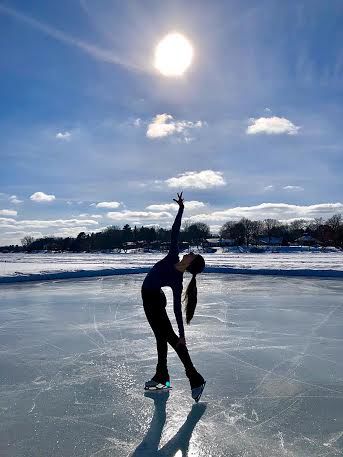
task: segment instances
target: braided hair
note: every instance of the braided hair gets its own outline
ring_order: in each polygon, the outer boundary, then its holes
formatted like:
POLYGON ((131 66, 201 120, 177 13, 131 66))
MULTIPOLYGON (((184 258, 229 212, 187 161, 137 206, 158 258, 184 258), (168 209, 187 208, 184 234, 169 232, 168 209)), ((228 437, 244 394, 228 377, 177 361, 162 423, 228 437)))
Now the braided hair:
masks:
POLYGON ((200 255, 196 255, 194 259, 186 269, 186 271, 191 272, 192 276, 191 280, 184 295, 184 299, 186 316, 186 321, 188 325, 190 322, 193 317, 195 310, 197 302, 197 292, 196 275, 202 272, 205 267, 205 263, 204 258, 200 255))

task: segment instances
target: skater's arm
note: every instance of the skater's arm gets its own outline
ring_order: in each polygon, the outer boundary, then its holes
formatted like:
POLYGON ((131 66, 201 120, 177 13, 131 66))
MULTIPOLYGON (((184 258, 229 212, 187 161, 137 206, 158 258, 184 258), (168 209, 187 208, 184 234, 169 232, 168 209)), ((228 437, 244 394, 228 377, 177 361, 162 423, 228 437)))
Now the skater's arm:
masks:
POLYGON ((182 196, 182 191, 180 195, 178 193, 178 200, 174 199, 179 205, 179 209, 173 224, 171 234, 171 240, 169 253, 175 253, 178 255, 179 251, 178 250, 178 242, 182 218, 184 207, 182 196))
POLYGON ((182 338, 185 336, 184 333, 183 319, 182 315, 181 298, 182 290, 173 290, 174 310, 175 317, 177 322, 179 332, 179 336, 182 338))

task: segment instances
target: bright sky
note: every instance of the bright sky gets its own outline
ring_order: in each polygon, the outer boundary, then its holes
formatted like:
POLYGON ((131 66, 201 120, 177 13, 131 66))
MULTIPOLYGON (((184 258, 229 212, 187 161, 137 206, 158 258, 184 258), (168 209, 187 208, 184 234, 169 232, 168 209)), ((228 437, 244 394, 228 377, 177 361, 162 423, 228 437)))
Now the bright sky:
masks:
POLYGON ((136 224, 170 226, 175 215, 172 197, 182 189, 187 202, 185 219, 206 222, 215 230, 228 220, 237 220, 244 216, 253 219, 276 218, 282 220, 328 216, 342 211, 343 133, 343 9, 341 0, 241 1, 214 1, 195 0, 179 1, 63 0, 52 2, 42 0, 0 1, 0 225, 0 245, 19 242, 23 235, 76 235, 81 231, 97 231, 109 225, 136 224), (181 33, 193 47, 193 61, 185 73, 176 77, 165 77, 155 68, 154 55, 157 44, 169 33, 181 33))

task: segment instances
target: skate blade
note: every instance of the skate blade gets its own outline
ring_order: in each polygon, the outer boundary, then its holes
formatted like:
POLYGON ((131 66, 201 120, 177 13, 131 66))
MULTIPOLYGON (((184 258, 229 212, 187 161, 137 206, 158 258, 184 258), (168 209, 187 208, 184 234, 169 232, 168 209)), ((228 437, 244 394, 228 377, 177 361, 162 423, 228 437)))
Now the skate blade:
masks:
POLYGON ((194 399, 196 403, 198 403, 201 397, 206 384, 206 381, 202 384, 200 392, 198 394, 194 399))
POLYGON ((160 387, 154 386, 156 387, 144 387, 144 390, 148 390, 150 392, 158 392, 162 391, 171 390, 172 388, 170 385, 169 387, 165 386, 160 387))

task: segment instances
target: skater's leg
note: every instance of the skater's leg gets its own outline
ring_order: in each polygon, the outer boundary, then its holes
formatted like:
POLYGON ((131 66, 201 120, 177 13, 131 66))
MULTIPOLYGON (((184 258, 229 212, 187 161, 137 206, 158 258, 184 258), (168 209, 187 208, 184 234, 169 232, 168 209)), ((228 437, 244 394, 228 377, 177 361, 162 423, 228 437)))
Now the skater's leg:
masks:
POLYGON ((177 344, 179 339, 173 329, 165 309, 166 302, 164 293, 161 290, 157 295, 155 291, 149 291, 149 292, 142 290, 142 294, 145 312, 148 320, 154 332, 158 346, 159 361, 157 365, 163 369, 168 366, 166 365, 167 355, 167 350, 164 345, 167 342, 174 348, 185 368, 186 375, 189 379, 192 388, 200 385, 205 381, 196 370, 193 364, 186 346, 177 344), (158 304, 161 306, 156 306, 158 304))
MULTIPOLYGON (((167 365, 167 358, 168 348, 167 339, 163 331, 159 331, 159 327, 158 322, 154 326, 157 330, 155 334, 157 344, 158 360, 156 372, 160 374, 164 377, 166 377, 166 381, 169 381, 169 377, 167 365)), ((167 303, 166 298, 164 292, 160 290, 159 302, 160 308, 165 309, 167 303)))
POLYGON ((160 309, 166 307, 166 298, 162 290, 152 291, 146 291, 142 290, 142 294, 145 314, 154 333, 156 340, 158 359, 155 376, 152 379, 158 382, 164 383, 170 380, 167 365, 167 355, 168 349, 167 340, 160 323, 160 309))
POLYGON ((185 345, 178 345, 179 339, 177 335, 174 331, 165 309, 160 309, 159 320, 159 327, 163 332, 168 342, 173 348, 177 353, 180 359, 184 366, 186 374, 192 384, 194 379, 196 383, 198 381, 197 377, 199 376, 193 364, 187 348, 185 345))

